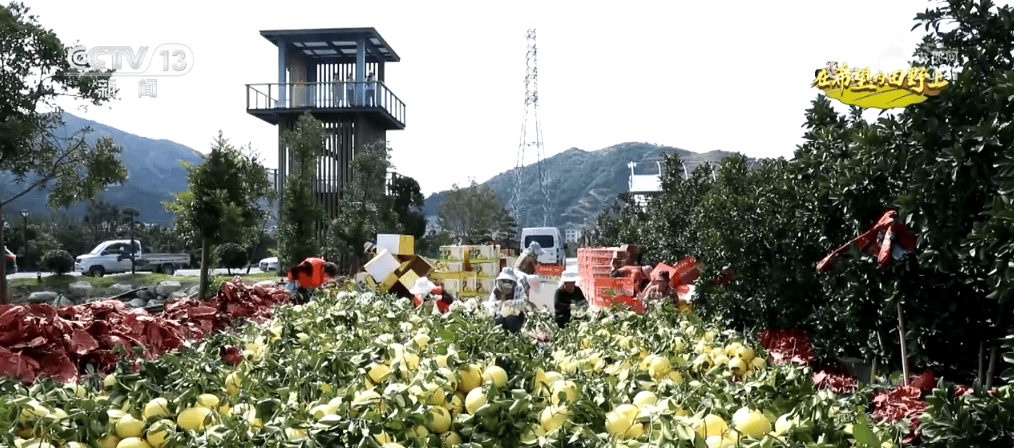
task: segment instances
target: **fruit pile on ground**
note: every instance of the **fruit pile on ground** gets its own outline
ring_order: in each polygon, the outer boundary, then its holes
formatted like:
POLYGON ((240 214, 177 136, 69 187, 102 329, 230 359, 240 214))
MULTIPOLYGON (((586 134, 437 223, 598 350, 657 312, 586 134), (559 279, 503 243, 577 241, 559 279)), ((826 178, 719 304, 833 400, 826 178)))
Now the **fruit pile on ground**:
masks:
POLYGON ((0 429, 0 446, 65 448, 87 446, 107 448, 210 446, 383 446, 389 448, 420 446, 607 446, 759 447, 788 446, 848 447, 859 441, 890 447, 909 429, 906 421, 891 425, 867 421, 868 389, 845 395, 815 388, 811 368, 790 363, 768 364, 768 354, 756 341, 669 308, 653 310, 647 316, 624 311, 577 321, 558 331, 547 312, 530 313, 526 332, 553 334, 552 345, 494 330, 491 316, 461 308, 445 315, 385 296, 333 291, 308 305, 276 307, 273 319, 239 326, 232 331, 208 335, 199 343, 184 342, 180 349, 134 366, 123 360, 112 376, 87 376, 80 383, 61 384, 40 380, 29 386, 14 380, 0 380, 0 429))

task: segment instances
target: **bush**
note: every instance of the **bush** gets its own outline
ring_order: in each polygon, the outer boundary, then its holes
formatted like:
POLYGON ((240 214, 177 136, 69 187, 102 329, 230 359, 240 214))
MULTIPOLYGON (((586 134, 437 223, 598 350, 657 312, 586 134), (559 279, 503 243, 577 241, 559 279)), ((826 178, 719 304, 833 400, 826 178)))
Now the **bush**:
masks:
POLYGON ((234 243, 226 243, 216 247, 214 253, 219 265, 228 269, 240 268, 246 265, 247 261, 247 253, 244 247, 234 243))
POLYGON ((41 262, 43 268, 58 275, 63 275, 73 270, 75 261, 74 257, 67 251, 62 250, 49 250, 44 256, 41 262))

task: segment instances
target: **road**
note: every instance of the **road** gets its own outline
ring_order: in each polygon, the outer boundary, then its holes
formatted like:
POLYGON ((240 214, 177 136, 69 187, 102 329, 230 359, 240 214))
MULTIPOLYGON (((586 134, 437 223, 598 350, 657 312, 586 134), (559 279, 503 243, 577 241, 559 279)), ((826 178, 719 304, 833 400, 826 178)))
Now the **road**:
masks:
MULTIPOLYGON (((31 278, 37 278, 37 272, 18 272, 20 273, 8 275, 8 279, 31 278)), ((200 269, 181 269, 176 271, 175 275, 184 276, 200 276, 200 269)), ((219 269, 213 269, 213 273, 216 275, 228 275, 228 270, 223 268, 219 269)), ((234 274, 245 274, 247 269, 243 269, 234 269, 230 272, 234 274)), ((252 267, 249 273, 252 274, 261 273, 262 271, 256 267, 252 267)), ((47 277, 54 274, 46 272, 42 272, 42 277, 47 277)), ((129 273, 121 273, 119 274, 106 274, 110 276, 129 275, 129 273)), ((72 272, 68 275, 75 276, 80 276, 81 274, 77 272, 72 272)), ((147 273, 147 271, 137 271, 137 273, 147 273)))

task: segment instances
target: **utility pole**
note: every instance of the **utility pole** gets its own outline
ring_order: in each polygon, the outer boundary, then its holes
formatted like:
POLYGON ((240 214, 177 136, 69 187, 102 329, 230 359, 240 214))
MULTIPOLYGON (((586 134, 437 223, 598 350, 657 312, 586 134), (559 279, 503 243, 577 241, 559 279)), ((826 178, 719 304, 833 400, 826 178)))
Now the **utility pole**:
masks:
POLYGON ((526 210, 522 211, 522 197, 525 193, 522 184, 522 171, 526 149, 532 147, 535 151, 537 174, 537 180, 542 197, 542 214, 541 225, 547 226, 551 207, 550 196, 548 190, 548 175, 544 166, 545 153, 538 110, 537 65, 536 31, 533 27, 526 34, 528 44, 526 63, 524 111, 520 142, 517 157, 517 162, 514 172, 514 182, 510 206, 511 211, 519 226, 523 227, 530 224, 530 211, 526 210))

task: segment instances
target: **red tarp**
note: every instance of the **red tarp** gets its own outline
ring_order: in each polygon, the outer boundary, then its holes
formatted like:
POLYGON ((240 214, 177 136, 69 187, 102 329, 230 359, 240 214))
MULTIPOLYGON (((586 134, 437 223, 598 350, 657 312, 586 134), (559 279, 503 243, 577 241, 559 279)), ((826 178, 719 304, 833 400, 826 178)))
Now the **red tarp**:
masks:
POLYGON ((801 330, 795 329, 786 330, 782 329, 767 329, 760 332, 760 344, 770 353, 773 363, 779 363, 792 362, 801 365, 809 365, 814 357, 809 334, 801 330))
POLYGON ((876 256, 879 264, 884 266, 890 262, 893 245, 896 244, 906 251, 911 251, 915 249, 916 240, 914 235, 907 226, 897 220, 897 214, 895 210, 889 209, 880 217, 875 225, 867 231, 832 252, 817 264, 817 273, 822 273, 828 270, 835 259, 848 253, 850 245, 854 244, 862 251, 872 256, 876 256))
POLYGON ((131 353, 133 347, 144 347, 149 358, 180 347, 186 339, 201 339, 207 334, 228 328, 235 319, 247 319, 260 322, 270 319, 274 305, 289 301, 289 292, 282 288, 246 287, 239 277, 224 284, 221 291, 209 301, 185 299, 167 304, 162 314, 152 315, 141 309, 131 309, 119 301, 111 300, 57 308, 49 305, 0 305, 0 375, 31 382, 40 377, 49 377, 61 382, 74 382, 90 363, 100 372, 111 372, 120 357, 113 352, 119 345, 131 353))

